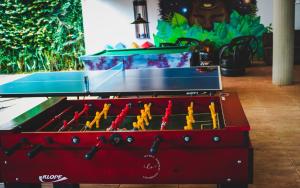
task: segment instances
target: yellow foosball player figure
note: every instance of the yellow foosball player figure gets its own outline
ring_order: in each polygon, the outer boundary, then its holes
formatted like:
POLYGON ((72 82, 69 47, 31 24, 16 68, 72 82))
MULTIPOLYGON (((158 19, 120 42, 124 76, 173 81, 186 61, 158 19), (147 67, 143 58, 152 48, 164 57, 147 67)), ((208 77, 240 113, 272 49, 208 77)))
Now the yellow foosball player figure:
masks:
POLYGON ((151 103, 147 104, 144 104, 144 110, 147 115, 149 120, 153 119, 152 118, 150 108, 151 110, 151 103))
POLYGON ((184 126, 184 130, 193 130, 192 122, 189 116, 186 116, 186 126, 184 126))
POLYGON ((149 121, 148 121, 146 112, 144 110, 140 110, 141 114, 141 118, 142 118, 146 125, 147 127, 149 125, 149 121))
POLYGON ((184 130, 193 130, 193 125, 191 124, 195 123, 195 121, 193 109, 194 104, 192 101, 189 106, 187 108, 188 114, 187 112, 186 121, 186 126, 184 126, 184 130))
POLYGON ((87 128, 91 129, 92 128, 91 123, 90 121, 86 121, 85 126, 85 130, 87 128))
POLYGON ((213 129, 217 129, 217 123, 216 118, 215 105, 212 101, 210 105, 209 106, 209 107, 211 114, 212 121, 213 125, 213 129))
POLYGON ((188 115, 192 122, 193 123, 195 123, 194 115, 193 110, 194 109, 190 106, 189 108, 188 106, 188 115))
POLYGON ((138 124, 136 123, 138 122, 133 122, 133 125, 132 123, 134 130, 138 130, 139 128, 138 124))
POLYGON ((94 124, 96 124, 96 128, 99 128, 99 123, 101 116, 101 114, 97 111, 93 120, 91 121, 93 122, 87 121, 86 124, 86 128, 91 129, 93 128, 94 124))
POLYGON ((100 121, 102 114, 97 111, 95 117, 95 119, 94 119, 96 123, 96 127, 97 129, 100 128, 100 121))
POLYGON ((144 124, 144 120, 140 117, 142 116, 137 116, 137 122, 139 129, 144 130, 146 130, 144 124))
POLYGON ((192 102, 191 101, 190 106, 193 110, 194 103, 192 102))
POLYGON ((191 119, 192 123, 195 123, 194 113, 193 106, 194 108, 194 104, 195 103, 191 102, 187 109, 189 118, 191 119))
POLYGON ((107 119, 107 115, 111 105, 106 103, 105 103, 103 107, 103 109, 101 113, 101 114, 105 115, 104 116, 105 121, 107 119))

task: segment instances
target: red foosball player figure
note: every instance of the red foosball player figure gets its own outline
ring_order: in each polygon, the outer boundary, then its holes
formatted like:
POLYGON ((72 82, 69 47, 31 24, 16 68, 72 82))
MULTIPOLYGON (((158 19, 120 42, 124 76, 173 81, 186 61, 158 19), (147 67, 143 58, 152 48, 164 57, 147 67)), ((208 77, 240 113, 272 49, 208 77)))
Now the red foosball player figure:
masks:
MULTIPOLYGON (((87 118, 88 118, 88 114, 89 108, 88 104, 84 104, 84 109, 83 107, 82 113, 83 111, 86 117, 87 118)), ((79 116, 80 116, 80 115, 79 114, 79 116)))
POLYGON ((170 99, 168 102, 168 105, 165 111, 165 114, 163 118, 162 119, 161 127, 160 130, 166 130, 166 126, 169 119, 170 114, 171 115, 172 106, 172 102, 170 99))
POLYGON ((74 114, 74 120, 77 127, 79 125, 78 121, 79 119, 79 114, 77 110, 74 114))
POLYGON ((68 124, 69 123, 65 120, 64 119, 62 128, 65 129, 67 128, 68 124))
MULTIPOLYGON (((123 108, 120 114, 118 115, 117 116, 115 120, 111 123, 110 127, 107 128, 106 131, 121 130, 126 130, 124 129, 119 129, 119 128, 126 116, 129 110, 129 106, 127 103, 124 109, 123 108)), ((110 104, 106 104, 105 102, 103 110, 103 112, 105 117, 105 113, 109 108, 110 104)))
POLYGON ((160 130, 166 130, 166 125, 168 121, 168 117, 166 116, 165 115, 162 119, 161 128, 160 130))
POLYGON ((110 131, 117 130, 117 126, 115 121, 112 121, 111 125, 106 129, 106 131, 110 131))

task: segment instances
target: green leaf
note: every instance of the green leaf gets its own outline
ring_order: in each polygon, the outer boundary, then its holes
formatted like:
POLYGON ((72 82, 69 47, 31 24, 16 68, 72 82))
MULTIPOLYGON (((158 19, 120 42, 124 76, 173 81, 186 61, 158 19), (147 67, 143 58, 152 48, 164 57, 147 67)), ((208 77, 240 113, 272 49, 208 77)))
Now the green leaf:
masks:
POLYGON ((182 15, 178 13, 174 13, 171 23, 173 27, 180 26, 187 24, 188 24, 188 22, 186 18, 187 17, 185 17, 182 15))

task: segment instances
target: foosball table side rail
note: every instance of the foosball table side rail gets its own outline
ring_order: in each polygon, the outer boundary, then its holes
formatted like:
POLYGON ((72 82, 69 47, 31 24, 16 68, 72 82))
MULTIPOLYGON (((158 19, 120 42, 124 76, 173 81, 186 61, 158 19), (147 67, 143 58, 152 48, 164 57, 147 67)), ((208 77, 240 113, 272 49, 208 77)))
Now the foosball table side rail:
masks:
MULTIPOLYGON (((119 145, 115 143, 111 143, 98 147, 96 152, 91 156, 94 147, 85 147, 74 144, 61 147, 47 147, 43 145, 39 150, 38 144, 23 148, 16 151, 12 154, 6 155, 1 154, 2 159, 1 170, 3 181, 13 183, 40 183, 47 182, 70 183, 68 184, 79 183, 124 184, 184 184, 188 183, 223 184, 231 183, 238 184, 245 184, 252 183, 253 150, 250 144, 242 146, 198 147, 191 146, 187 143, 180 145, 162 142, 157 146, 155 146, 155 141, 147 143, 144 148, 131 146, 141 141, 139 137, 132 143, 124 143, 119 145), (156 152, 150 152, 156 147, 156 152)), ((84 137, 79 140, 84 142, 84 137)), ((192 139, 190 144, 193 145, 192 139)))

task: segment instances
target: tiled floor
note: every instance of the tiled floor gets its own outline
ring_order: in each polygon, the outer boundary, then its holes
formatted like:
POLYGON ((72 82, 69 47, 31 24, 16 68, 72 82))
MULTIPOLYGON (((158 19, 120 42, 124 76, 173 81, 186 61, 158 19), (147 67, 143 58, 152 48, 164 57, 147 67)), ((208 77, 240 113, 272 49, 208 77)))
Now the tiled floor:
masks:
MULTIPOLYGON (((295 81, 293 85, 281 87, 272 85, 271 76, 271 67, 252 67, 247 69, 247 75, 242 77, 222 77, 223 82, 224 91, 233 91, 238 92, 246 114, 252 128, 251 137, 254 148, 254 184, 249 186, 251 188, 300 188, 300 65, 294 67, 295 81)), ((212 188, 216 185, 82 185, 81 188, 114 188, 118 187, 123 188, 158 188, 162 187, 173 188, 212 188)), ((43 187, 51 187, 51 185, 46 185, 43 187)))
POLYGON ((252 126, 251 137, 254 148, 254 183, 251 187, 256 188, 260 187, 281 188, 295 187, 296 188, 300 187, 300 66, 295 66, 294 72, 295 78, 294 84, 290 86, 279 87, 271 84, 271 67, 261 67, 249 68, 247 76, 239 78, 223 78, 224 91, 238 91, 243 106, 251 126, 252 126))

